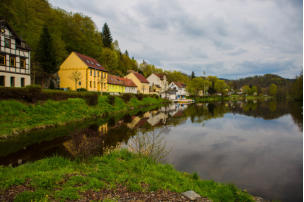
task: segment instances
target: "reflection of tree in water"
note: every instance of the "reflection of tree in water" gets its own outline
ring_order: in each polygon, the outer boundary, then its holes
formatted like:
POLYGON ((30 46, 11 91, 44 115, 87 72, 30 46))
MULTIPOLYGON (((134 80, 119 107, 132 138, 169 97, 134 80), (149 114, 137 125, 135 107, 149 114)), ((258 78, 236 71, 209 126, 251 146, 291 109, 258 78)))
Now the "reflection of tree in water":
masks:
POLYGON ((73 157, 84 158, 91 156, 101 155, 108 151, 116 148, 122 142, 128 142, 128 139, 136 134, 136 131, 130 129, 123 123, 119 122, 119 123, 113 126, 108 130, 104 129, 103 125, 100 126, 96 125, 92 125, 88 128, 84 129, 77 133, 73 134, 69 140, 63 143, 63 144, 67 150, 73 157))
POLYGON ((128 147, 128 149, 132 152, 142 155, 148 156, 154 160, 159 161, 166 157, 169 153, 169 151, 166 147, 166 143, 164 139, 165 138, 161 136, 161 133, 156 132, 156 130, 146 133, 140 133, 129 140, 128 147))

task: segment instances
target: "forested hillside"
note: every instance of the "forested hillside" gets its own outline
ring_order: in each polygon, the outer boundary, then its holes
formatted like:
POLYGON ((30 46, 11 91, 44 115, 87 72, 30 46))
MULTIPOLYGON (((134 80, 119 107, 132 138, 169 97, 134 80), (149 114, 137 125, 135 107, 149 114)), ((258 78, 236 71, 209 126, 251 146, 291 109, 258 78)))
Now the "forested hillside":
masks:
POLYGON ((237 80, 231 80, 230 82, 232 87, 236 89, 240 89, 242 86, 247 85, 251 85, 256 86, 260 88, 266 88, 270 86, 272 84, 274 84, 280 87, 286 86, 291 84, 293 80, 291 79, 286 79, 281 77, 277 75, 271 74, 267 74, 260 76, 248 77, 237 80))

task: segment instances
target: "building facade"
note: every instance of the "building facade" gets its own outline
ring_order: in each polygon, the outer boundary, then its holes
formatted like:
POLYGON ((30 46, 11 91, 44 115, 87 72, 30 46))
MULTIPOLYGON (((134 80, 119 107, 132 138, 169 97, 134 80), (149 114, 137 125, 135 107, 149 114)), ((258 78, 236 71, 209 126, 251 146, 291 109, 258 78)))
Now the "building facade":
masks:
POLYGON ((107 85, 108 73, 106 69, 99 64, 99 62, 92 58, 76 52, 72 52, 60 66, 58 74, 60 81, 60 88, 68 88, 72 90, 76 90, 82 88, 83 88, 89 91, 103 92, 107 92, 107 85))
POLYGON ((122 78, 124 79, 125 89, 125 93, 137 94, 137 87, 135 83, 131 80, 126 78, 122 78))
POLYGON ((156 92, 160 94, 168 89, 168 82, 166 76, 167 75, 161 74, 153 73, 146 79, 149 81, 150 91, 152 92, 156 92))
POLYGON ((30 62, 30 49, 26 43, 21 39, 7 23, 5 20, 0 19, 0 86, 7 87, 24 87, 31 84, 31 79, 30 75, 31 71, 30 68, 31 67, 30 62))
POLYGON ((108 81, 107 79, 108 85, 108 92, 114 94, 125 93, 125 88, 124 79, 118 76, 113 75, 109 74, 108 77, 108 81))
POLYGON ((175 99, 183 99, 188 95, 186 91, 186 85, 184 83, 180 82, 171 82, 169 85, 169 89, 171 89, 176 90, 175 99))
POLYGON ((141 74, 137 72, 130 72, 129 74, 124 77, 127 78, 133 81, 134 83, 137 87, 137 92, 140 93, 145 94, 149 94, 149 81, 141 74))

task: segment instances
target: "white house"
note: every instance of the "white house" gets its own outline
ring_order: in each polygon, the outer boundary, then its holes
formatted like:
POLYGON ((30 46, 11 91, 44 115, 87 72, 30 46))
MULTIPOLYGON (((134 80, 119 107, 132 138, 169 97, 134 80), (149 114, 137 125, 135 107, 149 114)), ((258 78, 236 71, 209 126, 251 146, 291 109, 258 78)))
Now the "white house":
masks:
POLYGON ((12 28, 8 25, 6 21, 0 18, 0 86, 11 87, 23 87, 31 84, 30 71, 30 49, 25 42, 19 37, 17 35, 12 28))
POLYGON ((132 80, 125 78, 123 78, 125 87, 125 93, 128 93, 137 94, 137 86, 132 80))
POLYGON ((168 82, 166 76, 167 75, 162 74, 152 73, 147 79, 149 82, 150 92, 156 92, 160 94, 168 89, 168 82))
POLYGON ((176 90, 175 99, 182 99, 186 97, 188 95, 186 91, 186 85, 184 83, 180 82, 171 82, 169 85, 169 89, 173 89, 176 90))

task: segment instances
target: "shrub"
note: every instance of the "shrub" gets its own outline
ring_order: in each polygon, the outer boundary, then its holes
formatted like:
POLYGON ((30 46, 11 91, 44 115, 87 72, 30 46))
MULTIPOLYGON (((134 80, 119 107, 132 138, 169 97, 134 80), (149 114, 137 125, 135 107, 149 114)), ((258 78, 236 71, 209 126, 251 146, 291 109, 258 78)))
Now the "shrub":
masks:
POLYGON ((65 100, 69 98, 81 98, 86 100, 87 104, 92 105, 96 105, 98 102, 98 93, 86 92, 64 91, 54 90, 44 89, 42 90, 40 86, 34 85, 30 85, 32 86, 28 86, 25 88, 11 88, 1 87, 0 90, 0 99, 14 99, 34 103, 41 100, 41 101, 50 99, 53 100, 65 100))
POLYGON ((110 96, 109 94, 108 99, 109 104, 114 105, 115 103, 115 96, 111 95, 110 96))
POLYGON ((122 99, 123 99, 125 103, 126 101, 126 103, 130 101, 130 100, 133 96, 133 94, 127 93, 126 93, 122 95, 122 99))

